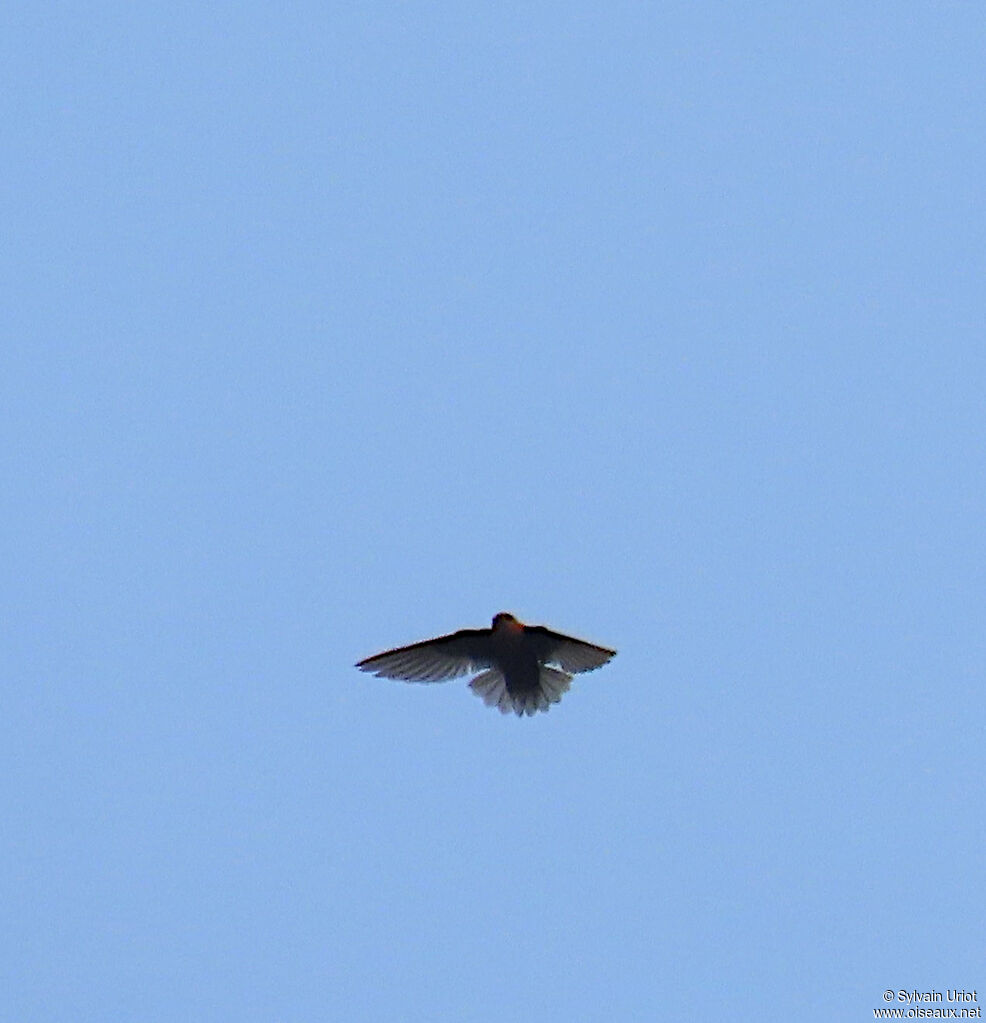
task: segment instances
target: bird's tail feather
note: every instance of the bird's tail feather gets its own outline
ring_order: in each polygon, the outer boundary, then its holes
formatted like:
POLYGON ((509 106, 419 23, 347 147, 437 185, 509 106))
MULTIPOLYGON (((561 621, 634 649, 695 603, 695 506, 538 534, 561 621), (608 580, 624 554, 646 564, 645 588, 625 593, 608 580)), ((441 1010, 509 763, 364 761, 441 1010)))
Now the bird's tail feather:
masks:
POLYGON ((514 711, 518 716, 526 715, 531 716, 538 711, 547 711, 552 703, 557 703, 570 687, 572 676, 556 668, 541 666, 537 688, 528 692, 512 694, 508 691, 503 673, 495 669, 487 670, 472 680, 469 684, 473 691, 489 706, 495 706, 504 714, 514 711))

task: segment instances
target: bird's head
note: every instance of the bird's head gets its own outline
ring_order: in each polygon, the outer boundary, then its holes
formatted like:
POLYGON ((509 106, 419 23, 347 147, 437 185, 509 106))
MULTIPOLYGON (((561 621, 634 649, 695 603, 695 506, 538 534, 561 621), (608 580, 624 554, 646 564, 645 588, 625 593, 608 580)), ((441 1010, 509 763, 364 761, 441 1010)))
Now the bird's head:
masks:
POLYGON ((506 628, 517 629, 523 628, 522 624, 511 613, 502 612, 495 615, 492 621, 492 627, 494 631, 506 628))

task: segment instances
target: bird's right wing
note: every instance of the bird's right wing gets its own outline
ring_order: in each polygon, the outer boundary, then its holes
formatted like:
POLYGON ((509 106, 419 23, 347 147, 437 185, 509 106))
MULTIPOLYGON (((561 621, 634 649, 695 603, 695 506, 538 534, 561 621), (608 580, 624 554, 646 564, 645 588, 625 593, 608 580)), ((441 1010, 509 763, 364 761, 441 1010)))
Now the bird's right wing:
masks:
POLYGON ((409 681, 434 682, 444 681, 490 667, 489 655, 490 651, 489 630, 460 630, 459 632, 384 652, 362 660, 356 666, 375 675, 409 681))
POLYGON ((594 670, 605 664, 616 654, 615 650, 595 645, 579 639, 554 632, 542 626, 525 626, 525 636, 534 644, 539 661, 557 664, 567 673, 577 673, 594 670))

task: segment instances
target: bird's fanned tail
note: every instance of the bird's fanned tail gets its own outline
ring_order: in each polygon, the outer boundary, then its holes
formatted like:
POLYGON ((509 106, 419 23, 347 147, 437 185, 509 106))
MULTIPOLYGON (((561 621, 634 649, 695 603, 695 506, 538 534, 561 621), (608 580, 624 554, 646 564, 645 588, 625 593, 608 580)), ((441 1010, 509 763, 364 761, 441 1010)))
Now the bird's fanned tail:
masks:
POLYGON ((532 690, 511 693, 503 675, 499 670, 493 669, 483 672, 469 683, 470 687, 489 706, 497 707, 504 715, 513 711, 519 716, 531 716, 538 711, 548 711, 551 704, 559 702, 563 694, 571 687, 572 675, 555 668, 544 666, 539 669, 538 685, 532 690))

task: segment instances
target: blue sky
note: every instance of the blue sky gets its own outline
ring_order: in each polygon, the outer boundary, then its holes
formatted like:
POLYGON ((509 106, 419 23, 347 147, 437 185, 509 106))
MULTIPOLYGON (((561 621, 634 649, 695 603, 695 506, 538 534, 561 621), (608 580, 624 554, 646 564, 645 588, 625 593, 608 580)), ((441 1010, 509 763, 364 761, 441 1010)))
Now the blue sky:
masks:
POLYGON ((2 14, 3 228, 2 487, 2 828, 3 1020, 120 1021, 871 1019, 885 989, 986 988, 983 914, 986 430, 984 133, 986 16, 976 4, 410 4, 21 4, 2 14), (351 665, 374 651, 488 621, 500 609, 619 649, 611 666, 580 679, 551 713, 519 721, 486 709, 463 683, 412 686, 359 674, 351 665))

